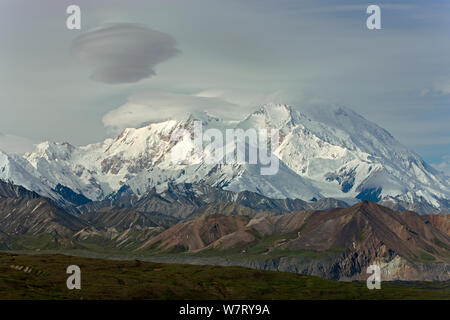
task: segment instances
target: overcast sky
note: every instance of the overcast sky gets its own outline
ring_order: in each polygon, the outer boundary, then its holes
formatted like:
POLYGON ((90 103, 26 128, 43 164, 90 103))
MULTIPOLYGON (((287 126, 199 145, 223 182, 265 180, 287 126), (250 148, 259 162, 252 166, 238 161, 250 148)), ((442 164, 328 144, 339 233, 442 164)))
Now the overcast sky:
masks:
POLYGON ((67 141, 78 145, 100 141, 126 126, 137 126, 145 122, 180 116, 189 110, 206 109, 228 118, 240 117, 260 103, 275 102, 299 105, 316 101, 347 106, 388 130, 400 141, 443 170, 450 169, 450 5, 449 1, 378 1, 374 2, 322 0, 301 1, 297 0, 180 0, 176 1, 64 0, 0 0, 0 149, 17 152, 29 149, 32 143, 48 140, 67 141), (369 31, 366 27, 366 7, 371 4, 379 4, 382 10, 382 30, 369 31), (81 30, 67 30, 66 25, 66 7, 72 4, 81 6, 81 30))

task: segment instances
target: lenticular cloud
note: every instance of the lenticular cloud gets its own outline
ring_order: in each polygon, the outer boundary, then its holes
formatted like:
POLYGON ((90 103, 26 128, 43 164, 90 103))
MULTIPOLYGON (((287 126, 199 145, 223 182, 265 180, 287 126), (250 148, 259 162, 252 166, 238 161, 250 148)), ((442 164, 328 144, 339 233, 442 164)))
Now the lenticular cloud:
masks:
POLYGON ((73 54, 92 69, 91 78, 96 81, 110 84, 129 83, 133 83, 155 75, 154 67, 158 64, 165 61, 179 53, 176 47, 176 41, 172 36, 146 27, 138 24, 117 24, 99 28, 90 31, 74 39, 71 47, 73 54))

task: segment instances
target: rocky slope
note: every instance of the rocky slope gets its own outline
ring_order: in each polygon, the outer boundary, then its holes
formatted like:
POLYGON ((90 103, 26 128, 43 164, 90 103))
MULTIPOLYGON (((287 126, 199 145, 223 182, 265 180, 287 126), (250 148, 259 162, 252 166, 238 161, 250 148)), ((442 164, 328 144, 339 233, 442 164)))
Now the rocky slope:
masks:
POLYGON ((425 222, 426 224, 430 224, 441 231, 446 234, 450 234, 450 216, 449 214, 445 215, 439 215, 435 214, 433 215, 423 215, 422 218, 425 222))
POLYGON ((87 226, 82 220, 66 212, 57 206, 51 201, 45 198, 28 199, 26 198, 0 198, 0 228, 3 233, 10 235, 28 235, 32 236, 42 234, 56 234, 61 237, 70 237, 77 231, 87 226))
POLYGON ((244 216, 229 216, 215 215, 180 223, 174 226, 157 236, 151 239, 138 249, 155 247, 159 250, 170 252, 182 252, 187 251, 191 252, 205 248, 209 244, 214 242, 227 235, 235 232, 245 227, 249 223, 249 218, 244 216))
POLYGON ((188 256, 171 257, 172 261, 188 261, 195 262, 244 265, 256 268, 298 272, 334 279, 346 280, 367 278, 365 271, 369 265, 376 264, 381 267, 383 280, 407 279, 412 280, 448 280, 450 273, 450 234, 443 232, 430 221, 412 212, 399 213, 373 203, 362 202, 349 208, 335 209, 324 211, 304 211, 288 214, 250 219, 246 217, 223 216, 219 215, 202 218, 172 227, 146 243, 137 250, 157 253, 186 251, 188 256), (199 239, 197 230, 201 230, 203 237, 199 239))

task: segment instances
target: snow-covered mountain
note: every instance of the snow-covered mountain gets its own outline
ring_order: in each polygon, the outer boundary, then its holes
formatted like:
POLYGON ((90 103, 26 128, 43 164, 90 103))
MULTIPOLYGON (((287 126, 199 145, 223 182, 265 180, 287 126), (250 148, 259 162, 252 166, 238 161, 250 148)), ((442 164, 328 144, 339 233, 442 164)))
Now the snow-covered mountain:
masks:
POLYGON ((348 108, 323 106, 303 107, 297 110, 283 105, 272 105, 263 107, 243 121, 246 127, 261 127, 264 123, 277 128, 284 132, 284 138, 276 154, 286 165, 299 175, 311 179, 315 187, 325 196, 339 198, 354 198, 379 201, 388 206, 400 206, 404 209, 438 208, 448 210, 450 191, 450 179, 427 164, 417 155, 402 145, 388 132, 348 108))
POLYGON ((132 128, 126 129, 115 139, 108 139, 100 143, 79 147, 66 143, 45 142, 37 145, 36 150, 23 156, 0 154, 0 179, 7 180, 52 198, 61 197, 57 191, 65 187, 92 200, 102 200, 127 185, 138 197, 153 187, 164 189, 167 183, 199 183, 236 191, 250 190, 273 198, 299 198, 308 201, 325 197, 331 197, 350 201, 360 199, 379 201, 392 207, 422 211, 449 211, 450 179, 429 166, 418 156, 399 143, 386 131, 347 108, 339 107, 291 107, 284 105, 268 104, 241 121, 227 122, 207 114, 194 114, 181 121, 170 120, 136 129, 132 128), (272 152, 280 159, 278 173, 274 175, 261 175, 261 164, 237 163, 208 164, 205 160, 209 155, 208 147, 201 153, 192 152, 194 147, 190 139, 173 140, 171 135, 181 129, 193 132, 194 120, 201 120, 204 129, 215 128, 222 132, 229 128, 279 129, 280 145, 272 152), (188 160, 174 164, 172 160, 173 152, 188 160))
POLYGON ((32 168, 28 168, 28 170, 21 166, 20 162, 24 162, 22 159, 18 158, 19 161, 15 161, 14 156, 10 156, 0 150, 0 180, 14 183, 15 185, 22 186, 28 190, 34 191, 40 195, 52 198, 56 200, 60 200, 60 196, 55 192, 51 189, 47 183, 42 181, 38 177, 38 172, 32 168))

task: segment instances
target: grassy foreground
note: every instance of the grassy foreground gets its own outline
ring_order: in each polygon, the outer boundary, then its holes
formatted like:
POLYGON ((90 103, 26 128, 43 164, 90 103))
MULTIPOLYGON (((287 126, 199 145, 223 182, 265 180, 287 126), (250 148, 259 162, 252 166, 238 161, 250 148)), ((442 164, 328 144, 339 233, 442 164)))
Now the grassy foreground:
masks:
POLYGON ((157 299, 234 299, 238 300, 253 299, 400 299, 443 299, 450 300, 450 283, 412 282, 393 283, 383 282, 381 290, 368 290, 365 283, 361 282, 348 283, 326 280, 317 277, 273 271, 261 271, 237 267, 201 266, 157 263, 134 261, 118 261, 77 257, 56 254, 48 255, 32 255, 0 253, 0 299, 157 299), (81 267, 81 290, 68 290, 66 286, 66 267, 73 264, 81 267))

